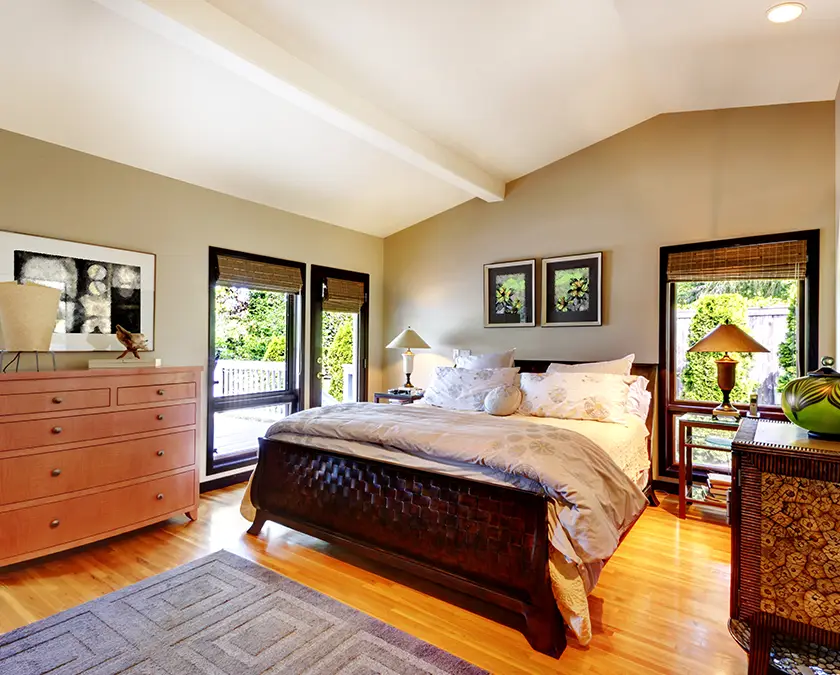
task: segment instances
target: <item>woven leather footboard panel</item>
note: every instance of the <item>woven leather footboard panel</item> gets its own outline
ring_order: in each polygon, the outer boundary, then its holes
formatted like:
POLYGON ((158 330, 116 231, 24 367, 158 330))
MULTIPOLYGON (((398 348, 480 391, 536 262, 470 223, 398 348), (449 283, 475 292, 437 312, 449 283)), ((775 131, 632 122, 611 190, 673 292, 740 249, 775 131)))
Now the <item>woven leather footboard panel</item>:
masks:
POLYGON ((411 558, 494 587, 517 591, 530 599, 546 590, 548 547, 545 497, 529 493, 323 451, 261 438, 260 458, 252 489, 252 500, 258 508, 325 528, 360 542, 411 558))

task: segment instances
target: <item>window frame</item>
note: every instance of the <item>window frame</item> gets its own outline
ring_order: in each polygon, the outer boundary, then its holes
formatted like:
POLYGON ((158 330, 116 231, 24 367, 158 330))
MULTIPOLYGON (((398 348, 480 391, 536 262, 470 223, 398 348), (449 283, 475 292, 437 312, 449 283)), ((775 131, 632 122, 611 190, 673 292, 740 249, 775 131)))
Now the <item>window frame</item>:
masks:
POLYGON ((323 285, 327 278, 344 279, 363 283, 364 287, 365 301, 359 313, 358 338, 359 342, 357 355, 360 360, 359 375, 357 385, 357 400, 363 402, 368 400, 369 362, 369 319, 370 297, 370 274, 317 265, 313 264, 310 268, 310 284, 312 291, 309 313, 310 331, 310 345, 308 371, 309 375, 309 408, 321 407, 320 386, 318 375, 324 366, 316 362, 322 339, 322 325, 319 317, 323 309, 323 285))
POLYGON ((306 273, 306 263, 210 246, 209 250, 208 305, 208 350, 206 382, 207 386, 206 455, 205 475, 209 476, 253 465, 257 462, 258 451, 240 453, 230 456, 225 462, 216 462, 214 455, 214 416, 215 412, 279 404, 290 404, 291 414, 302 409, 303 362, 302 357, 305 343, 306 273), (299 268, 304 283, 294 302, 286 302, 286 377, 287 389, 275 392, 261 392, 230 397, 217 403, 213 395, 215 360, 215 292, 218 275, 217 258, 222 255, 253 261, 299 268))
MULTIPOLYGON (((679 478, 674 443, 676 427, 675 419, 686 412, 708 413, 720 402, 701 402, 672 399, 676 391, 676 379, 673 337, 676 333, 676 296, 673 282, 669 282, 666 274, 669 254, 753 244, 764 244, 782 241, 805 240, 808 257, 804 281, 800 281, 798 316, 800 329, 798 337, 798 367, 801 375, 818 367, 820 241, 821 230, 804 230, 784 233, 735 238, 660 247, 659 300, 659 381, 657 406, 658 446, 658 478, 679 478)), ((779 405, 760 405, 759 410, 766 419, 786 419, 779 405)), ((749 406, 738 403, 734 407, 744 410, 749 406)), ((701 470, 697 477, 703 476, 702 467, 694 467, 701 470)))

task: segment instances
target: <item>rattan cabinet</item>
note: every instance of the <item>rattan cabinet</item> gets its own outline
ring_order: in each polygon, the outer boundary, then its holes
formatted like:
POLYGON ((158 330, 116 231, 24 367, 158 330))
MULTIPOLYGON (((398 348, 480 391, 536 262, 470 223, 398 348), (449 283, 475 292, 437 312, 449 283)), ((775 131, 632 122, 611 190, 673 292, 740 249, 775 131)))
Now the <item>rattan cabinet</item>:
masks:
MULTIPOLYGON (((791 645, 791 639, 835 649, 840 648, 840 443, 809 438, 806 431, 786 422, 745 419, 733 443, 732 542, 731 632, 749 651, 749 675, 766 674, 773 650, 773 664, 787 671, 781 655, 781 645, 791 645)), ((803 647, 798 652, 803 659, 809 648, 803 647)))

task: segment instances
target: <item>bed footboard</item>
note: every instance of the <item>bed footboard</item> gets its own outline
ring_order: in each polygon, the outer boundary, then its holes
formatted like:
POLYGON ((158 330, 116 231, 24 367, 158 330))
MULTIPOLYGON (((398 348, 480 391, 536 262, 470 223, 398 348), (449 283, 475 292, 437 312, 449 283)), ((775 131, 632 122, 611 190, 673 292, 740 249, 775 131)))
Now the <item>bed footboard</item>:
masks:
POLYGON ((535 650, 559 657, 565 646, 565 630, 551 590, 548 565, 547 503, 545 497, 516 489, 486 484, 262 438, 250 496, 258 514, 248 533, 258 534, 266 520, 272 520, 429 579, 434 582, 522 614, 525 618, 525 635, 535 650))

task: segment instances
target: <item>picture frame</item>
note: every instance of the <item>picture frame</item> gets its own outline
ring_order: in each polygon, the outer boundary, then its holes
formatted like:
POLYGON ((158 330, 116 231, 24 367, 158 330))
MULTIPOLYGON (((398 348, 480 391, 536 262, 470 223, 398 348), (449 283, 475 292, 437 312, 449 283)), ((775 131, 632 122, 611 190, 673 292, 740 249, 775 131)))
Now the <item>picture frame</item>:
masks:
POLYGON ((130 332, 144 333, 150 351, 154 350, 156 254, 126 250, 0 230, 0 281, 11 281, 36 283, 61 289, 62 293, 50 350, 58 352, 119 351, 124 349, 115 336, 117 323, 130 332))
POLYGON ((536 301, 535 284, 536 258, 514 261, 488 264, 484 265, 484 327, 489 328, 516 328, 536 326, 536 301))
POLYGON ((541 327, 602 326, 603 276, 602 272, 603 252, 589 253, 563 256, 543 259, 541 269, 542 274, 541 289, 541 327))

